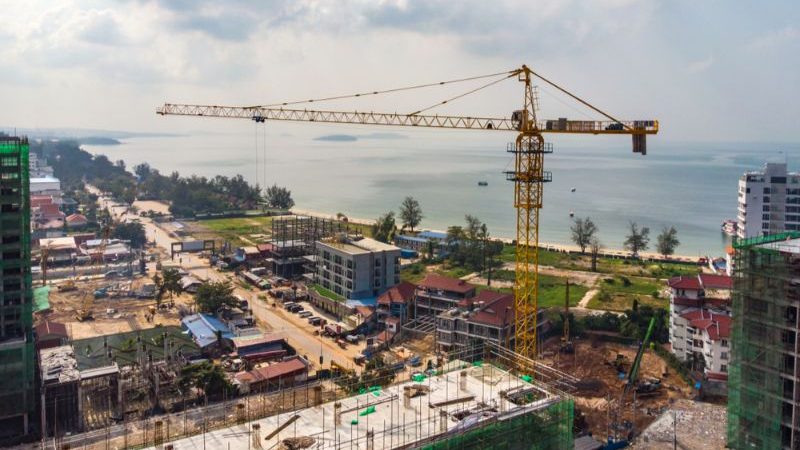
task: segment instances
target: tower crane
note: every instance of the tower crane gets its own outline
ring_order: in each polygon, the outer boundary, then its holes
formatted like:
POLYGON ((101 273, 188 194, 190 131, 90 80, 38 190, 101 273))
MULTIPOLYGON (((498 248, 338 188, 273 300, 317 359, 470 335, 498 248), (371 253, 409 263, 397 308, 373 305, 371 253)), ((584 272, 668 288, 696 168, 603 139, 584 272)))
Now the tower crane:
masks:
POLYGON ((621 121, 611 116, 523 65, 513 70, 494 74, 415 86, 317 99, 258 106, 227 106, 166 103, 155 111, 161 115, 248 119, 260 124, 270 120, 389 126, 401 126, 515 132, 517 136, 514 143, 507 150, 514 155, 514 169, 506 173, 506 178, 514 183, 514 205, 516 209, 516 240, 514 300, 515 315, 514 348, 517 353, 532 359, 537 357, 539 211, 542 207, 543 184, 552 180, 551 172, 544 170, 544 155, 552 152, 552 145, 544 141, 544 133, 592 134, 597 135, 632 135, 634 153, 646 154, 646 135, 658 133, 658 122, 654 120, 621 121), (356 98, 491 77, 498 78, 485 85, 418 111, 406 114, 331 110, 294 109, 289 106, 350 98, 356 98), (523 84, 522 108, 503 118, 423 114, 428 110, 453 101, 504 80, 514 78, 523 84), (534 76, 542 81, 606 118, 602 121, 576 121, 563 118, 541 121, 536 117, 537 101, 532 83, 534 76))

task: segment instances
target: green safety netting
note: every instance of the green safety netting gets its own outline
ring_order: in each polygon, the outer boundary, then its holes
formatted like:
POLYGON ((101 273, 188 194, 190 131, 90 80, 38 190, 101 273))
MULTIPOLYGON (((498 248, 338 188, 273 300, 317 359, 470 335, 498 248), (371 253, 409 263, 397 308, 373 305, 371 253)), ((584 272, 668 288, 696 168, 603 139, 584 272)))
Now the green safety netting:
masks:
POLYGON ((45 311, 50 309, 49 297, 49 293, 51 288, 50 286, 43 286, 34 289, 33 291, 34 309, 33 307, 34 312, 45 311))
POLYGON ((359 416, 365 416, 376 412, 376 410, 375 406, 369 406, 369 407, 359 413, 359 416))

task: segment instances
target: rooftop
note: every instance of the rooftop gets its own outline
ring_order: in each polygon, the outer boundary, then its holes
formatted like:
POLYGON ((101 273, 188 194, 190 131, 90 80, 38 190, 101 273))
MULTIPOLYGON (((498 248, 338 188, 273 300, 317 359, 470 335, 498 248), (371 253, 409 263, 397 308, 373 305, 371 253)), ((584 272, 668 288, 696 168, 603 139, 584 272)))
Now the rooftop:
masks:
POLYGON ((689 321, 691 326, 706 331, 712 341, 717 341, 724 338, 727 339, 731 337, 731 330, 732 318, 728 315, 716 313, 702 309, 699 309, 682 314, 681 316, 689 321))
POLYGON ((475 287, 462 280, 432 273, 427 275, 423 280, 418 283, 418 287, 423 289, 438 290, 465 294, 475 289, 475 287))
POLYGON ((201 347, 205 347, 217 341, 217 331, 220 331, 223 338, 231 340, 234 336, 227 326, 219 320, 208 314, 195 314, 186 317, 181 321, 182 325, 189 331, 194 338, 197 344, 201 347))
POLYGON ((392 303, 408 303, 413 300, 416 287, 414 284, 406 281, 402 281, 385 292, 378 297, 377 303, 383 305, 388 305, 392 303))
POLYGON ((78 364, 71 344, 40 350, 40 359, 41 375, 43 383, 62 383, 80 380, 80 373, 78 369, 78 364))

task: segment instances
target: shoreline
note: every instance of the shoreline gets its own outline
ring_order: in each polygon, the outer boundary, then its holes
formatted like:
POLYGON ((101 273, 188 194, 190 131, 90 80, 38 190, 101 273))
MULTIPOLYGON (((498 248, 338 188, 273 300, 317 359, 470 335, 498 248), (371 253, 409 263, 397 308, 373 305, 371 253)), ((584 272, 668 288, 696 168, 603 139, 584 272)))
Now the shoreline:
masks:
MULTIPOLYGON (((578 246, 571 244, 559 244, 555 243, 539 242, 539 248, 552 251, 572 253, 581 251, 578 246)), ((290 213, 298 215, 303 215, 321 218, 336 220, 336 214, 330 214, 322 212, 298 208, 291 208, 290 213)), ((630 257, 630 252, 622 249, 606 247, 602 247, 600 251, 600 256, 625 257, 630 257)), ((697 263, 700 257, 696 256, 673 254, 667 260, 684 262, 697 263)), ((372 220, 347 216, 348 222, 363 225, 372 225, 376 220, 372 220)), ((662 260, 666 259, 662 255, 652 252, 641 252, 639 256, 643 259, 662 260)), ((496 236, 491 239, 503 242, 507 244, 512 244, 514 240, 510 238, 496 236)), ((419 230, 426 230, 446 233, 446 230, 438 230, 426 228, 422 228, 419 230)))

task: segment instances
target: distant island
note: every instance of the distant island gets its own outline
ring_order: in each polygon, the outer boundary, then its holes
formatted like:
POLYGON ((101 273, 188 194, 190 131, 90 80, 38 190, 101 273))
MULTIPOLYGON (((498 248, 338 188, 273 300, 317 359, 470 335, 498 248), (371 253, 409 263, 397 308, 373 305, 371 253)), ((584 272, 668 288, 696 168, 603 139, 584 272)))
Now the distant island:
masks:
POLYGON ((346 142, 351 142, 360 140, 375 139, 385 139, 387 140, 404 139, 408 136, 401 134, 388 132, 390 133, 371 133, 357 136, 355 135, 341 134, 325 135, 314 138, 314 140, 323 141, 346 142))
POLYGON ((337 134, 332 135, 327 135, 314 138, 314 140, 321 141, 347 142, 357 141, 358 137, 351 135, 337 134))
POLYGON ((85 137, 77 139, 79 144, 94 145, 119 145, 122 143, 118 140, 113 138, 105 137, 101 137, 95 136, 93 137, 85 137))

